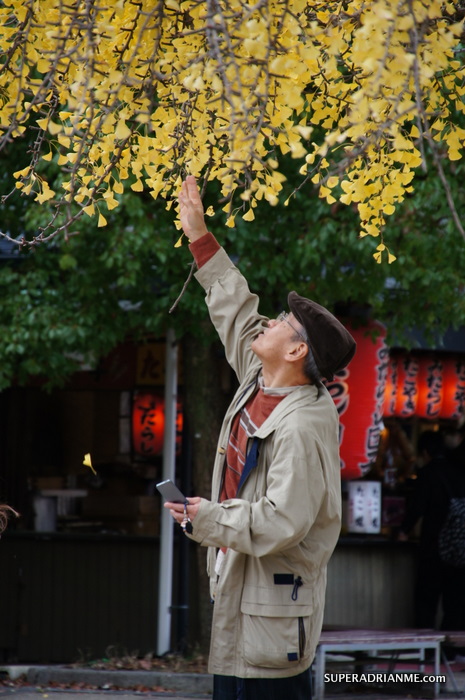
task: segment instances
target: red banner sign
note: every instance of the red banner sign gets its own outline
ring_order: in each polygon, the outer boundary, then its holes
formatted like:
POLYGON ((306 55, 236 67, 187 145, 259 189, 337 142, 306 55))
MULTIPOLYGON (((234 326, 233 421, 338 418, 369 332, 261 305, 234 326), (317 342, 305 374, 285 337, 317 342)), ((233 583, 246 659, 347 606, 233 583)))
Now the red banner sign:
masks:
POLYGON ((385 343, 386 329, 380 322, 372 321, 368 325, 358 328, 348 327, 357 344, 357 352, 348 367, 336 375, 333 381, 326 384, 336 405, 340 419, 340 441, 341 475, 344 480, 361 477, 369 470, 377 455, 385 392, 386 378, 388 367, 389 351, 385 343))

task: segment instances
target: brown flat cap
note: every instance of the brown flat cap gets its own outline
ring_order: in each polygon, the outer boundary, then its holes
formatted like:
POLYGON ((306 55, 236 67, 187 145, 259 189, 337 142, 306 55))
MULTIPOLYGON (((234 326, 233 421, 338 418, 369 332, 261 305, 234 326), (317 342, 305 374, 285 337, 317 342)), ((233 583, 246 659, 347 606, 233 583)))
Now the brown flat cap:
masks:
POLYGON ((288 296, 288 304, 292 313, 304 328, 308 337, 308 343, 313 353, 316 364, 322 376, 331 381, 335 373, 345 367, 355 354, 356 344, 352 336, 339 320, 325 308, 313 301, 298 295, 295 291, 291 291, 288 296))

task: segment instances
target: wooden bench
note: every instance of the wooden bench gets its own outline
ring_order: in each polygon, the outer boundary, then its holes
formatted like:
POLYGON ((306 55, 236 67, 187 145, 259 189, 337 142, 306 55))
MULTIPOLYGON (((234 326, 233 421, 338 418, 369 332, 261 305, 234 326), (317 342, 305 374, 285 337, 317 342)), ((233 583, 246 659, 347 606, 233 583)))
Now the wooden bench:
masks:
POLYGON ((465 648, 465 631, 444 631, 445 639, 445 646, 465 648))
MULTIPOLYGON (((314 696, 315 700, 323 700, 326 663, 326 654, 331 653, 354 655, 358 652, 368 652, 372 655, 384 651, 391 651, 390 660, 393 670, 400 654, 418 652, 418 665, 423 665, 426 650, 434 651, 433 672, 437 678, 440 672, 441 644, 445 639, 445 633, 432 630, 396 630, 382 629, 378 630, 362 629, 342 629, 340 630, 323 630, 316 653, 314 665, 314 683, 315 689, 314 696)), ((440 694, 440 684, 437 680, 433 685, 435 699, 440 694)))

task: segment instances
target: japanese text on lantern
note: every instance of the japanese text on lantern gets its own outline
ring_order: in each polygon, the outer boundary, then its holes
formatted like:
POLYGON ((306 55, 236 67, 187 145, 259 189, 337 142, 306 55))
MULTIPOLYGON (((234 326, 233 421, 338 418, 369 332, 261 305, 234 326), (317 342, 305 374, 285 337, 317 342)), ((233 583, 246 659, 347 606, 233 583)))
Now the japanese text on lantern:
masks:
MULTIPOLYGON (((155 392, 147 391, 139 391, 134 394, 132 413, 132 426, 133 448, 135 454, 144 457, 154 457, 162 454, 164 445, 165 417, 165 402, 163 397, 155 392)), ((178 400, 176 419, 176 455, 180 454, 182 443, 183 419, 182 404, 178 400)))
POLYGON ((434 356, 426 355, 419 358, 418 389, 418 393, 416 413, 419 417, 430 418, 436 418, 439 414, 441 408, 443 393, 443 363, 434 356))
POLYGON ((417 359, 406 355, 399 363, 398 368, 398 385, 395 414, 400 417, 409 417, 415 415, 418 393, 418 375, 419 365, 417 359))
POLYGON ((134 451, 142 456, 154 456, 160 454, 163 448, 164 426, 164 403, 162 398, 156 395, 147 392, 142 394, 136 394, 134 398, 133 411, 133 443, 134 451))
POLYGON ((457 357, 453 357, 444 362, 443 381, 443 398, 441 407, 439 417, 444 418, 456 419, 462 417, 465 407, 465 359, 457 357))

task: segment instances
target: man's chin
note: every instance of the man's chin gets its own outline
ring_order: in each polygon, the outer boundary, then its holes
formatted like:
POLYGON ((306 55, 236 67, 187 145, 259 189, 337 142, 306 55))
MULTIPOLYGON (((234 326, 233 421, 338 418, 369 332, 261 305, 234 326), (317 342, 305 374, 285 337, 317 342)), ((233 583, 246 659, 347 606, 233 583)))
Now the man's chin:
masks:
POLYGON ((260 357, 259 349, 260 341, 262 334, 259 334, 259 335, 255 337, 253 341, 251 343, 251 349, 254 353, 256 356, 260 357))

